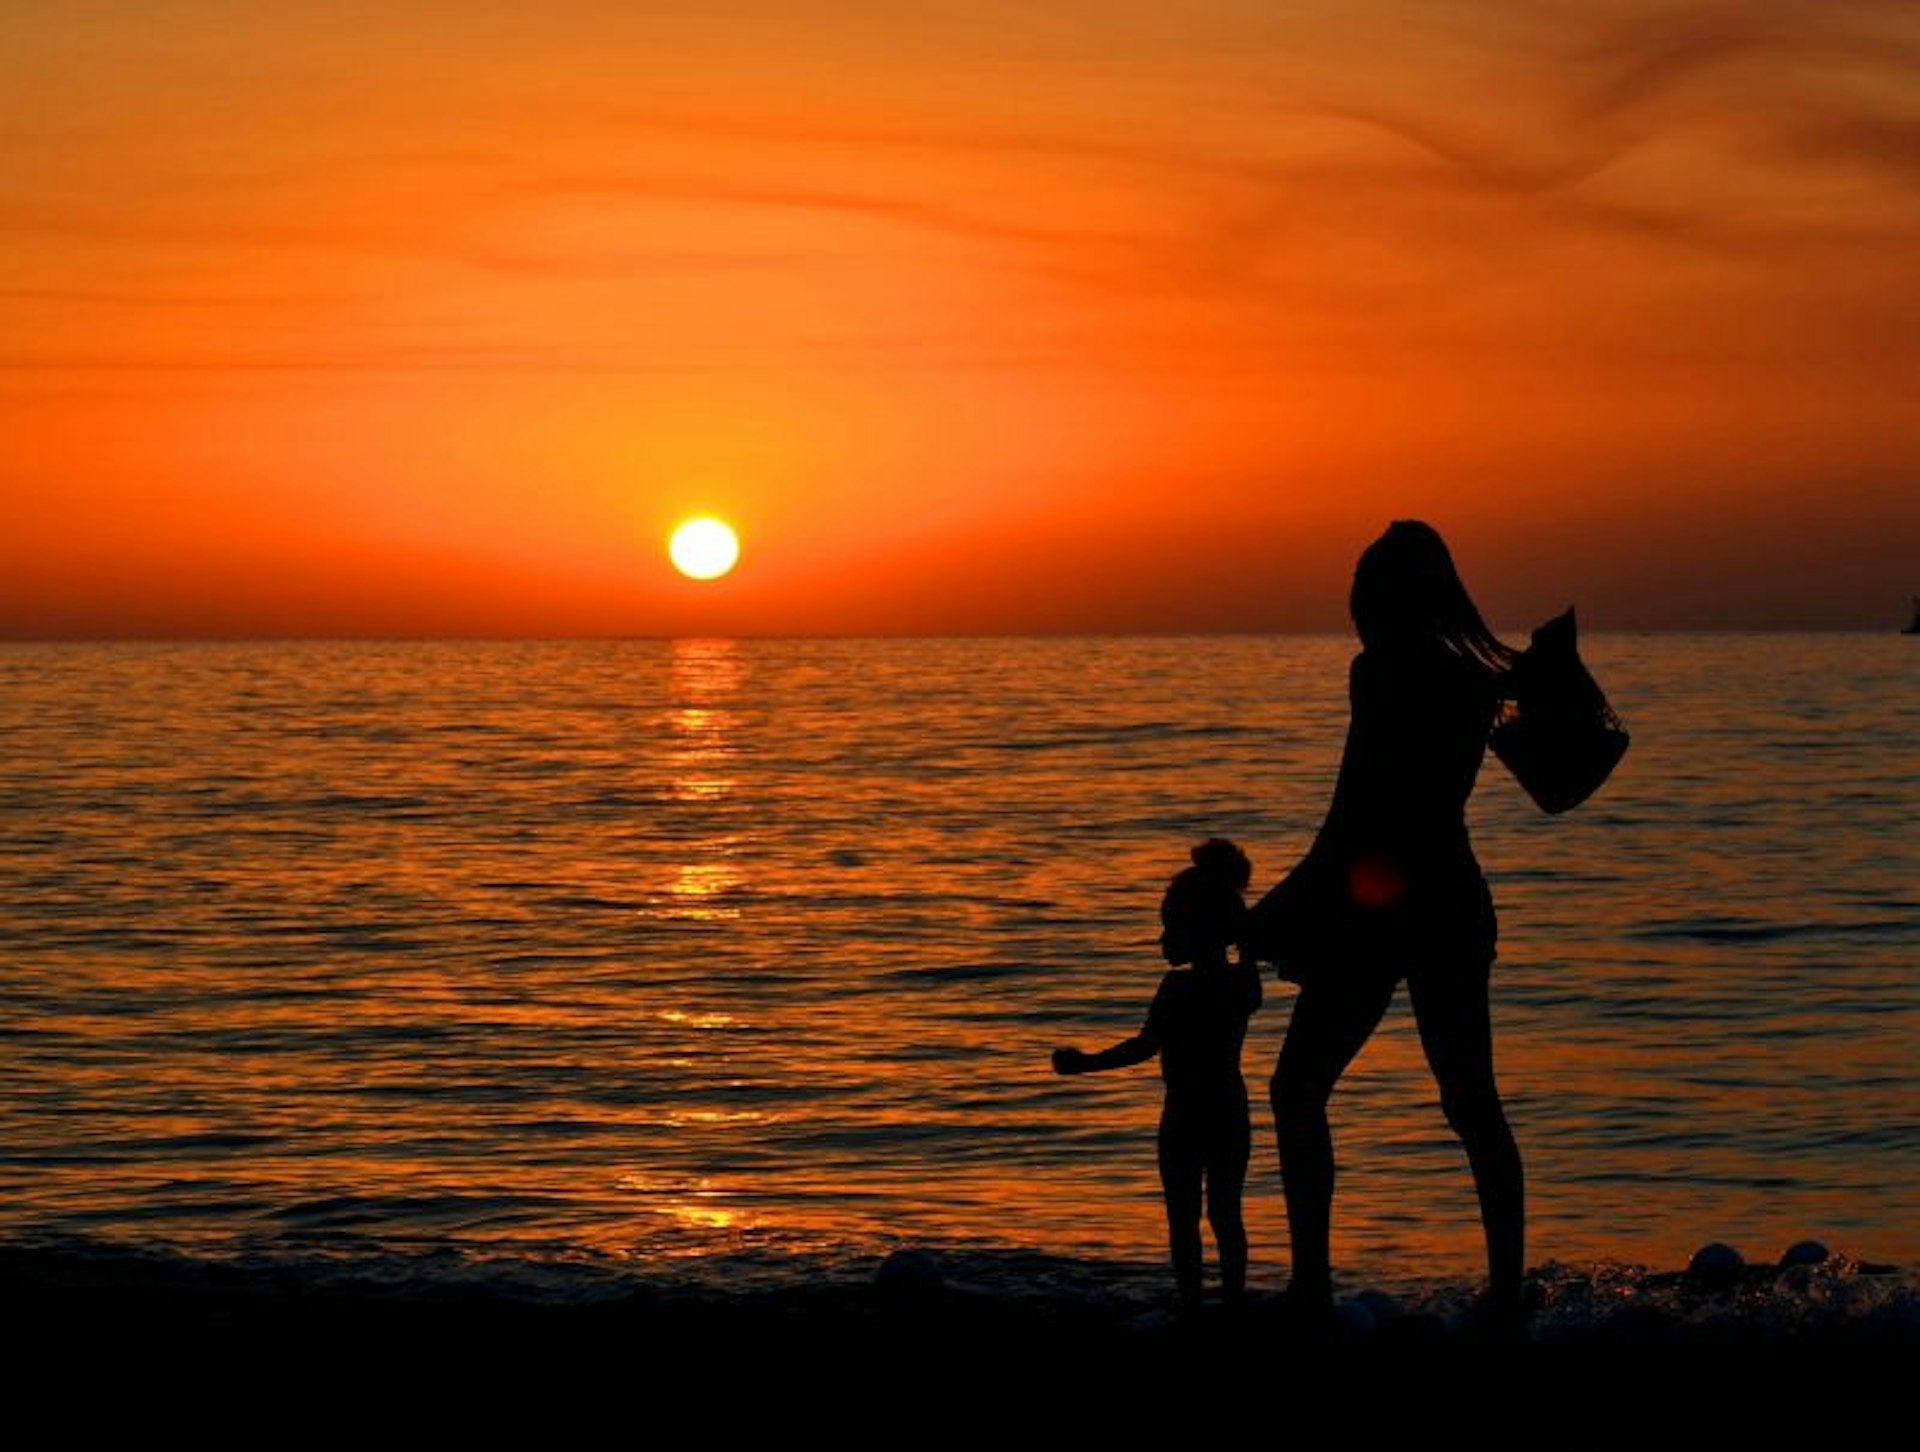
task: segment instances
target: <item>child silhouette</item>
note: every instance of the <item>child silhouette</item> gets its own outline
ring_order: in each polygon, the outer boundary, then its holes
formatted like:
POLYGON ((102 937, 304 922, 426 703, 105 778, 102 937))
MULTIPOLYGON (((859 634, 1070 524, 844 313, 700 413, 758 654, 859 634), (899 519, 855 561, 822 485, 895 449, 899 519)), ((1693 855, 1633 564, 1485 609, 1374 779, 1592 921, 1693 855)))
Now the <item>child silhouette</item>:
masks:
POLYGON ((1158 1155, 1178 1297, 1183 1309, 1196 1308, 1201 1298, 1201 1243, 1199 1225, 1203 1194, 1218 1253, 1223 1298, 1236 1304, 1244 1294, 1248 1250, 1241 1205, 1250 1152, 1249 1103, 1238 1063, 1248 1021, 1261 1002, 1260 976, 1252 963, 1229 964, 1228 949, 1240 940, 1247 912, 1243 896, 1251 874, 1249 860, 1235 844, 1215 837, 1191 850, 1192 865, 1173 877, 1161 906, 1161 953, 1173 969, 1164 975, 1139 1033, 1096 1054, 1063 1047, 1052 1054, 1053 1070, 1068 1075, 1129 1066, 1160 1055, 1165 1096, 1158 1136, 1158 1155))

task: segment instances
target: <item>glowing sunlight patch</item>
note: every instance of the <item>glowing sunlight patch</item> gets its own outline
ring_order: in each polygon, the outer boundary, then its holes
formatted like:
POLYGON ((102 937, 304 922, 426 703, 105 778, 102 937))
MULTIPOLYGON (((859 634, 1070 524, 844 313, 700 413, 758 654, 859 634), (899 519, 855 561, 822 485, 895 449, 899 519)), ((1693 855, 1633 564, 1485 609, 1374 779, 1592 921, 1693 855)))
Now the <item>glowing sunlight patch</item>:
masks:
POLYGON ((683 522, 673 533, 669 546, 669 555, 674 565, 683 574, 695 580, 710 580, 725 575, 733 568, 739 558, 739 543, 735 531, 723 521, 709 517, 697 517, 683 522))

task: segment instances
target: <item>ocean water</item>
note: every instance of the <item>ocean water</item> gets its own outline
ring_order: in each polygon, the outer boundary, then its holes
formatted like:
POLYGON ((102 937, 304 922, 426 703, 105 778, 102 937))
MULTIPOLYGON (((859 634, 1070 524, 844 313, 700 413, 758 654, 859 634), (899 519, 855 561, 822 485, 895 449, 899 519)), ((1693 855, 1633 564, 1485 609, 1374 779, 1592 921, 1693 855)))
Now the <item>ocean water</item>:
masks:
MULTIPOLYGON (((1344 732, 1345 639, 1242 638, 0 646, 0 1244, 146 1248, 206 1261, 552 1267, 659 1276, 750 1263, 765 1277, 821 1275, 909 1245, 1039 1266, 1060 1258, 1164 1272, 1153 1066, 1065 1081, 1047 1069, 1054 1045, 1103 1046, 1134 1031, 1158 979, 1156 903, 1193 840, 1224 833, 1248 848, 1260 891, 1304 851, 1326 804, 1344 732)), ((1583 649, 1635 736, 1618 775, 1580 811, 1546 818, 1489 757, 1469 817, 1502 919, 1493 995, 1498 1066, 1529 1177, 1529 1262, 1678 1266, 1710 1239, 1764 1259, 1808 1235, 1861 1259, 1920 1263, 1920 643, 1897 636, 1594 635, 1583 649)), ((1335 1095, 1337 1264, 1385 1284, 1478 1273, 1480 1232, 1465 1161, 1441 1118, 1403 995, 1335 1095)), ((1264 1085, 1287 1022, 1292 989, 1271 979, 1245 1051, 1257 1129, 1248 1206, 1257 1286, 1284 1282, 1287 1242, 1264 1085)))

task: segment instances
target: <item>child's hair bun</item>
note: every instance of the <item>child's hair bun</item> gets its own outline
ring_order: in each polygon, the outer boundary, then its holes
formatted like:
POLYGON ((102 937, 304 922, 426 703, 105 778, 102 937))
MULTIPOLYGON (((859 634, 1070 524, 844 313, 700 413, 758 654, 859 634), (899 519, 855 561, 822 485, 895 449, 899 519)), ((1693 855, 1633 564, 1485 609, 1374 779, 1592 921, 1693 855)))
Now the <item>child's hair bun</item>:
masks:
POLYGON ((1214 836, 1191 849, 1190 856, 1195 870, 1206 879, 1238 894, 1247 888, 1251 875, 1251 862, 1245 854, 1234 842, 1214 836))

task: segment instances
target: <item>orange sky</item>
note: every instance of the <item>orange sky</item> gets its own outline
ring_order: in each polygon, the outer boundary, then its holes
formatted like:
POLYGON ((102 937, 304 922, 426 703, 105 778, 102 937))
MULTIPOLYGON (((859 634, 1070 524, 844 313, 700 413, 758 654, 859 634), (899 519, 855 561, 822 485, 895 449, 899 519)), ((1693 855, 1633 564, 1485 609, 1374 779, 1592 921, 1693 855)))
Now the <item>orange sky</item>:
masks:
POLYGON ((1059 0, 1052 4, 728 3, 122 3, 9 6, 0 32, 0 635, 1338 628, 1353 555, 1388 518, 1418 514, 1443 528, 1490 617, 1515 626, 1576 600, 1589 626, 1894 625, 1920 575, 1920 9, 1902 0, 1738 5, 1059 0), (747 555, 729 580, 698 586, 671 575, 664 535, 697 510, 734 519, 747 555))

